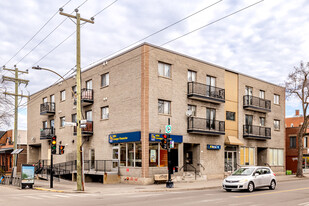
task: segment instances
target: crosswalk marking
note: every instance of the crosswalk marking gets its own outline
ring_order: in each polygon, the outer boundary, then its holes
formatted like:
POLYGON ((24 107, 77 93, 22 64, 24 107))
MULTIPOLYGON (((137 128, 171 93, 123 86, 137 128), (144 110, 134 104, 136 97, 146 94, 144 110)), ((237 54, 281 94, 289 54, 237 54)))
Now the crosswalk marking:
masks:
POLYGON ((43 199, 43 198, 32 196, 25 196, 26 198, 37 199, 43 199))

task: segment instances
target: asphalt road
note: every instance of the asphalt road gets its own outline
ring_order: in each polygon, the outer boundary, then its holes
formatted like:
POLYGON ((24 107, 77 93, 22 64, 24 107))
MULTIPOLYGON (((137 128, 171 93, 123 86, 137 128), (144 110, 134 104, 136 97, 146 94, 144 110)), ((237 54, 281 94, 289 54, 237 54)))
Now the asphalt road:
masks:
POLYGON ((32 190, 21 190, 11 186, 6 186, 0 185, 0 205, 10 206, 23 205, 27 206, 46 205, 61 205, 70 206, 85 205, 89 206, 94 205, 109 205, 134 206, 141 205, 145 206, 182 205, 213 205, 218 206, 222 205, 227 206, 236 206, 240 205, 253 206, 271 205, 290 206, 309 206, 309 180, 301 180, 282 182, 278 184, 276 190, 262 189, 257 190, 252 193, 242 191, 230 192, 226 192, 221 189, 198 190, 184 191, 162 192, 143 192, 131 193, 130 191, 120 194, 112 194, 114 193, 103 194, 99 192, 95 193, 60 193, 32 190))

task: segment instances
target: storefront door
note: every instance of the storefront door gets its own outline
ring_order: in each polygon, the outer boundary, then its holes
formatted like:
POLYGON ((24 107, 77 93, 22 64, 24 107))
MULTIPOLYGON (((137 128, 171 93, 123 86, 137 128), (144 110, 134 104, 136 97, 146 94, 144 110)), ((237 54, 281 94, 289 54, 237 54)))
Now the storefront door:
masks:
POLYGON ((225 169, 226 173, 228 171, 235 171, 237 168, 237 162, 236 155, 236 151, 225 151, 225 169))
POLYGON ((112 169, 114 170, 118 170, 119 162, 119 146, 114 146, 112 149, 112 169))

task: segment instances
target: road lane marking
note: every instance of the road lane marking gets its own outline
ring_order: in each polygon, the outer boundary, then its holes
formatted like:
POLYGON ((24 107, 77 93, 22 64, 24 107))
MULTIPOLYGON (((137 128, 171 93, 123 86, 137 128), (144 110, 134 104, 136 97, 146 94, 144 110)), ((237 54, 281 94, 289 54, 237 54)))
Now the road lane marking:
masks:
POLYGON ((304 187, 306 188, 300 188, 287 190, 277 191, 264 193, 254 194, 245 195, 237 196, 233 196, 237 198, 243 197, 247 197, 258 196, 267 195, 281 193, 294 191, 305 190, 309 189, 309 187, 304 187))
POLYGON ((298 204, 299 205, 305 206, 309 206, 309 202, 306 202, 298 204))
POLYGON ((33 199, 41 200, 43 198, 32 196, 25 196, 25 197, 33 199))

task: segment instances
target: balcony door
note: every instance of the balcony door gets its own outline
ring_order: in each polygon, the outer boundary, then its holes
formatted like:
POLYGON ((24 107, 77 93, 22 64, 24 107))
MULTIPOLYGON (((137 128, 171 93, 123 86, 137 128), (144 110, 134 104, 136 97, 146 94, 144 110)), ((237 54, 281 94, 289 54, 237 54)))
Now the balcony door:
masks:
POLYGON ((245 115, 245 122, 246 128, 245 126, 246 130, 245 132, 248 134, 252 134, 252 131, 253 127, 252 129, 253 120, 253 116, 251 115, 245 115))
POLYGON ((88 80, 90 81, 86 81, 86 86, 87 90, 91 90, 92 88, 92 80, 88 80))
POLYGON ((209 129, 215 129, 215 124, 216 114, 216 110, 212 108, 206 108, 206 128, 209 129))
POLYGON ((253 92, 253 88, 248 86, 246 86, 245 89, 245 95, 247 96, 246 100, 247 100, 246 104, 248 105, 252 105, 252 101, 253 97, 252 99, 253 92))
POLYGON ((55 111, 55 107, 54 102, 55 104, 55 97, 56 96, 52 95, 51 94, 50 99, 52 111, 55 111))
POLYGON ((87 111, 86 114, 86 120, 88 121, 92 121, 92 111, 87 111))
POLYGON ((207 84, 206 90, 206 94, 209 96, 214 96, 216 83, 216 78, 211 76, 206 76, 206 86, 207 84))

